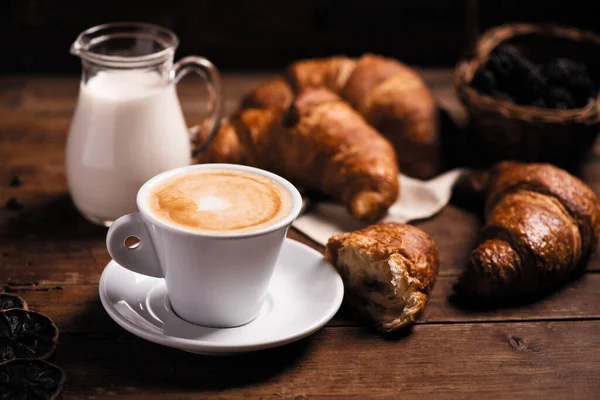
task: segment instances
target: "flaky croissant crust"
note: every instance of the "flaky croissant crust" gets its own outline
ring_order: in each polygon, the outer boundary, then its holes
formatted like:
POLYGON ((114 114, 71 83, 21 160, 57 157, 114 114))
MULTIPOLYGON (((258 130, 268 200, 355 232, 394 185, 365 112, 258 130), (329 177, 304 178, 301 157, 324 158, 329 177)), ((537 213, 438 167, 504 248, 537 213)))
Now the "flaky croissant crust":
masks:
POLYGON ((339 271, 344 281, 347 292, 346 299, 358 314, 372 321, 378 329, 384 332, 391 332, 414 322, 421 314, 424 309, 435 283, 439 268, 439 254, 436 245, 426 233, 411 225, 395 223, 379 223, 357 231, 336 235, 330 238, 326 246, 326 257, 339 271))
POLYGON ((223 127, 207 153, 195 161, 245 163, 276 172, 308 189, 318 190, 345 204, 353 216, 361 220, 374 221, 382 218, 399 195, 398 162, 406 175, 427 178, 435 175, 440 169, 440 145, 438 135, 438 111, 433 97, 419 75, 399 61, 366 53, 359 60, 341 56, 320 59, 304 60, 293 63, 284 72, 255 89, 242 100, 240 110, 223 127), (283 130, 277 121, 284 121, 283 130))
POLYGON ((269 170, 286 178, 299 186, 326 194, 333 200, 343 202, 353 216, 360 220, 375 221, 383 217, 399 195, 399 185, 396 155, 390 143, 375 130, 346 102, 332 92, 324 88, 306 90, 297 96, 285 112, 276 108, 244 108, 231 117, 229 122, 224 124, 209 151, 200 158, 198 162, 230 162, 241 163, 269 170))
POLYGON ((260 86, 247 95, 242 102, 242 108, 274 108, 285 110, 291 105, 296 95, 310 89, 325 88, 339 95, 364 117, 366 121, 391 142, 397 154, 401 169, 405 174, 419 178, 426 179, 435 175, 441 170, 442 158, 439 131, 439 121, 438 108, 432 93, 418 74, 412 69, 397 60, 372 54, 366 54, 357 59, 340 56, 327 58, 303 60, 293 63, 283 73, 260 86))
POLYGON ((600 211, 596 195, 585 183, 563 170, 548 164, 528 164, 512 162, 503 162, 494 166, 485 180, 486 184, 485 224, 480 235, 480 243, 473 252, 466 270, 458 282, 457 290, 463 293, 496 299, 534 295, 552 288, 565 281, 575 271, 583 267, 596 248, 600 232, 600 211))

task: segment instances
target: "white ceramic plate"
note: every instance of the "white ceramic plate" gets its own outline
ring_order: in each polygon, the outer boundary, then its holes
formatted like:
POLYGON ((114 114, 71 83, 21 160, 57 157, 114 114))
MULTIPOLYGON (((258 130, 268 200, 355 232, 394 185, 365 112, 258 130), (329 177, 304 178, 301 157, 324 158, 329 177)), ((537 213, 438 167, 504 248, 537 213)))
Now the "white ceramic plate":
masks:
POLYGON ((341 304, 344 292, 342 280, 336 270, 316 251, 305 245, 290 239, 285 239, 266 300, 257 318, 244 326, 223 329, 198 326, 181 319, 172 310, 168 300, 164 279, 152 278, 129 271, 113 261, 109 262, 102 274, 99 287, 100 299, 107 313, 122 327, 135 335, 155 343, 191 352, 210 355, 244 353, 279 346, 301 339, 319 330, 335 315, 341 304))

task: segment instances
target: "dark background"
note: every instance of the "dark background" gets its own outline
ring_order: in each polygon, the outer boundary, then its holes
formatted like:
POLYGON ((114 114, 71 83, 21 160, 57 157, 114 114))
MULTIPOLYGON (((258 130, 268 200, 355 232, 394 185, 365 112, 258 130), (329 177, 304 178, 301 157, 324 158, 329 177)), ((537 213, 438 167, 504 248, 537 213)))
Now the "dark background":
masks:
MULTIPOLYGON (((218 0, 164 0, 160 1, 120 0, 0 0, 0 33, 3 48, 0 59, 0 73, 77 73, 81 70, 78 60, 69 54, 69 46, 83 29, 106 22, 133 20, 157 23, 175 31, 182 41, 177 55, 197 54, 209 57, 222 71, 241 70, 278 69, 299 58, 344 54, 355 56, 368 51, 396 57, 410 64, 431 67, 453 66, 468 46, 469 33, 477 27, 465 17, 467 0, 304 0, 300 1, 218 0)), ((551 22, 600 31, 600 2, 592 0, 535 1, 525 0, 480 0, 477 20, 480 30, 507 22, 551 22)))

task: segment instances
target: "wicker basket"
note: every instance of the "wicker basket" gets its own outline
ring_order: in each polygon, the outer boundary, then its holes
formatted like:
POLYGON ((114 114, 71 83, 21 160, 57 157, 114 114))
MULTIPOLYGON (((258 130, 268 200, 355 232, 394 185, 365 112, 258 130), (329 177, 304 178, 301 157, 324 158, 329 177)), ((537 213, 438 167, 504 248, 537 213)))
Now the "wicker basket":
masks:
POLYGON ((567 57, 586 64, 594 80, 600 83, 600 36, 576 29, 551 25, 509 24, 491 29, 482 35, 477 42, 473 58, 459 63, 455 72, 455 82, 458 96, 469 111, 471 124, 467 134, 468 154, 476 155, 471 162, 483 167, 497 161, 509 159, 533 162, 549 162, 570 170, 576 169, 592 147, 600 126, 599 102, 590 103, 584 108, 565 110, 556 110, 517 105, 491 97, 479 92, 469 84, 479 67, 486 63, 491 52, 499 45, 509 43, 517 47, 523 55, 534 62, 544 62, 557 57, 567 57))

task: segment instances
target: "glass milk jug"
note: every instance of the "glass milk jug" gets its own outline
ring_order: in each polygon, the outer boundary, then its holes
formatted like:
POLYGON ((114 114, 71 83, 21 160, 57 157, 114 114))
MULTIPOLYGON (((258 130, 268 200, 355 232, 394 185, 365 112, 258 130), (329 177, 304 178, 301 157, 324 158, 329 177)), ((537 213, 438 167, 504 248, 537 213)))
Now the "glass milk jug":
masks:
POLYGON ((178 38, 173 32, 158 26, 140 23, 114 23, 97 26, 82 32, 72 46, 70 51, 82 59, 82 75, 77 103, 68 135, 66 151, 66 169, 69 191, 77 209, 90 221, 107 226, 120 216, 137 211, 136 194, 143 183, 153 176, 166 170, 191 164, 192 156, 191 136, 185 122, 175 88, 176 83, 189 72, 195 72, 204 77, 209 89, 209 116, 202 127, 208 131, 201 134, 208 139, 194 153, 199 153, 205 150, 217 133, 221 102, 218 70, 207 59, 195 56, 185 57, 173 65, 174 54, 178 44, 178 38))

